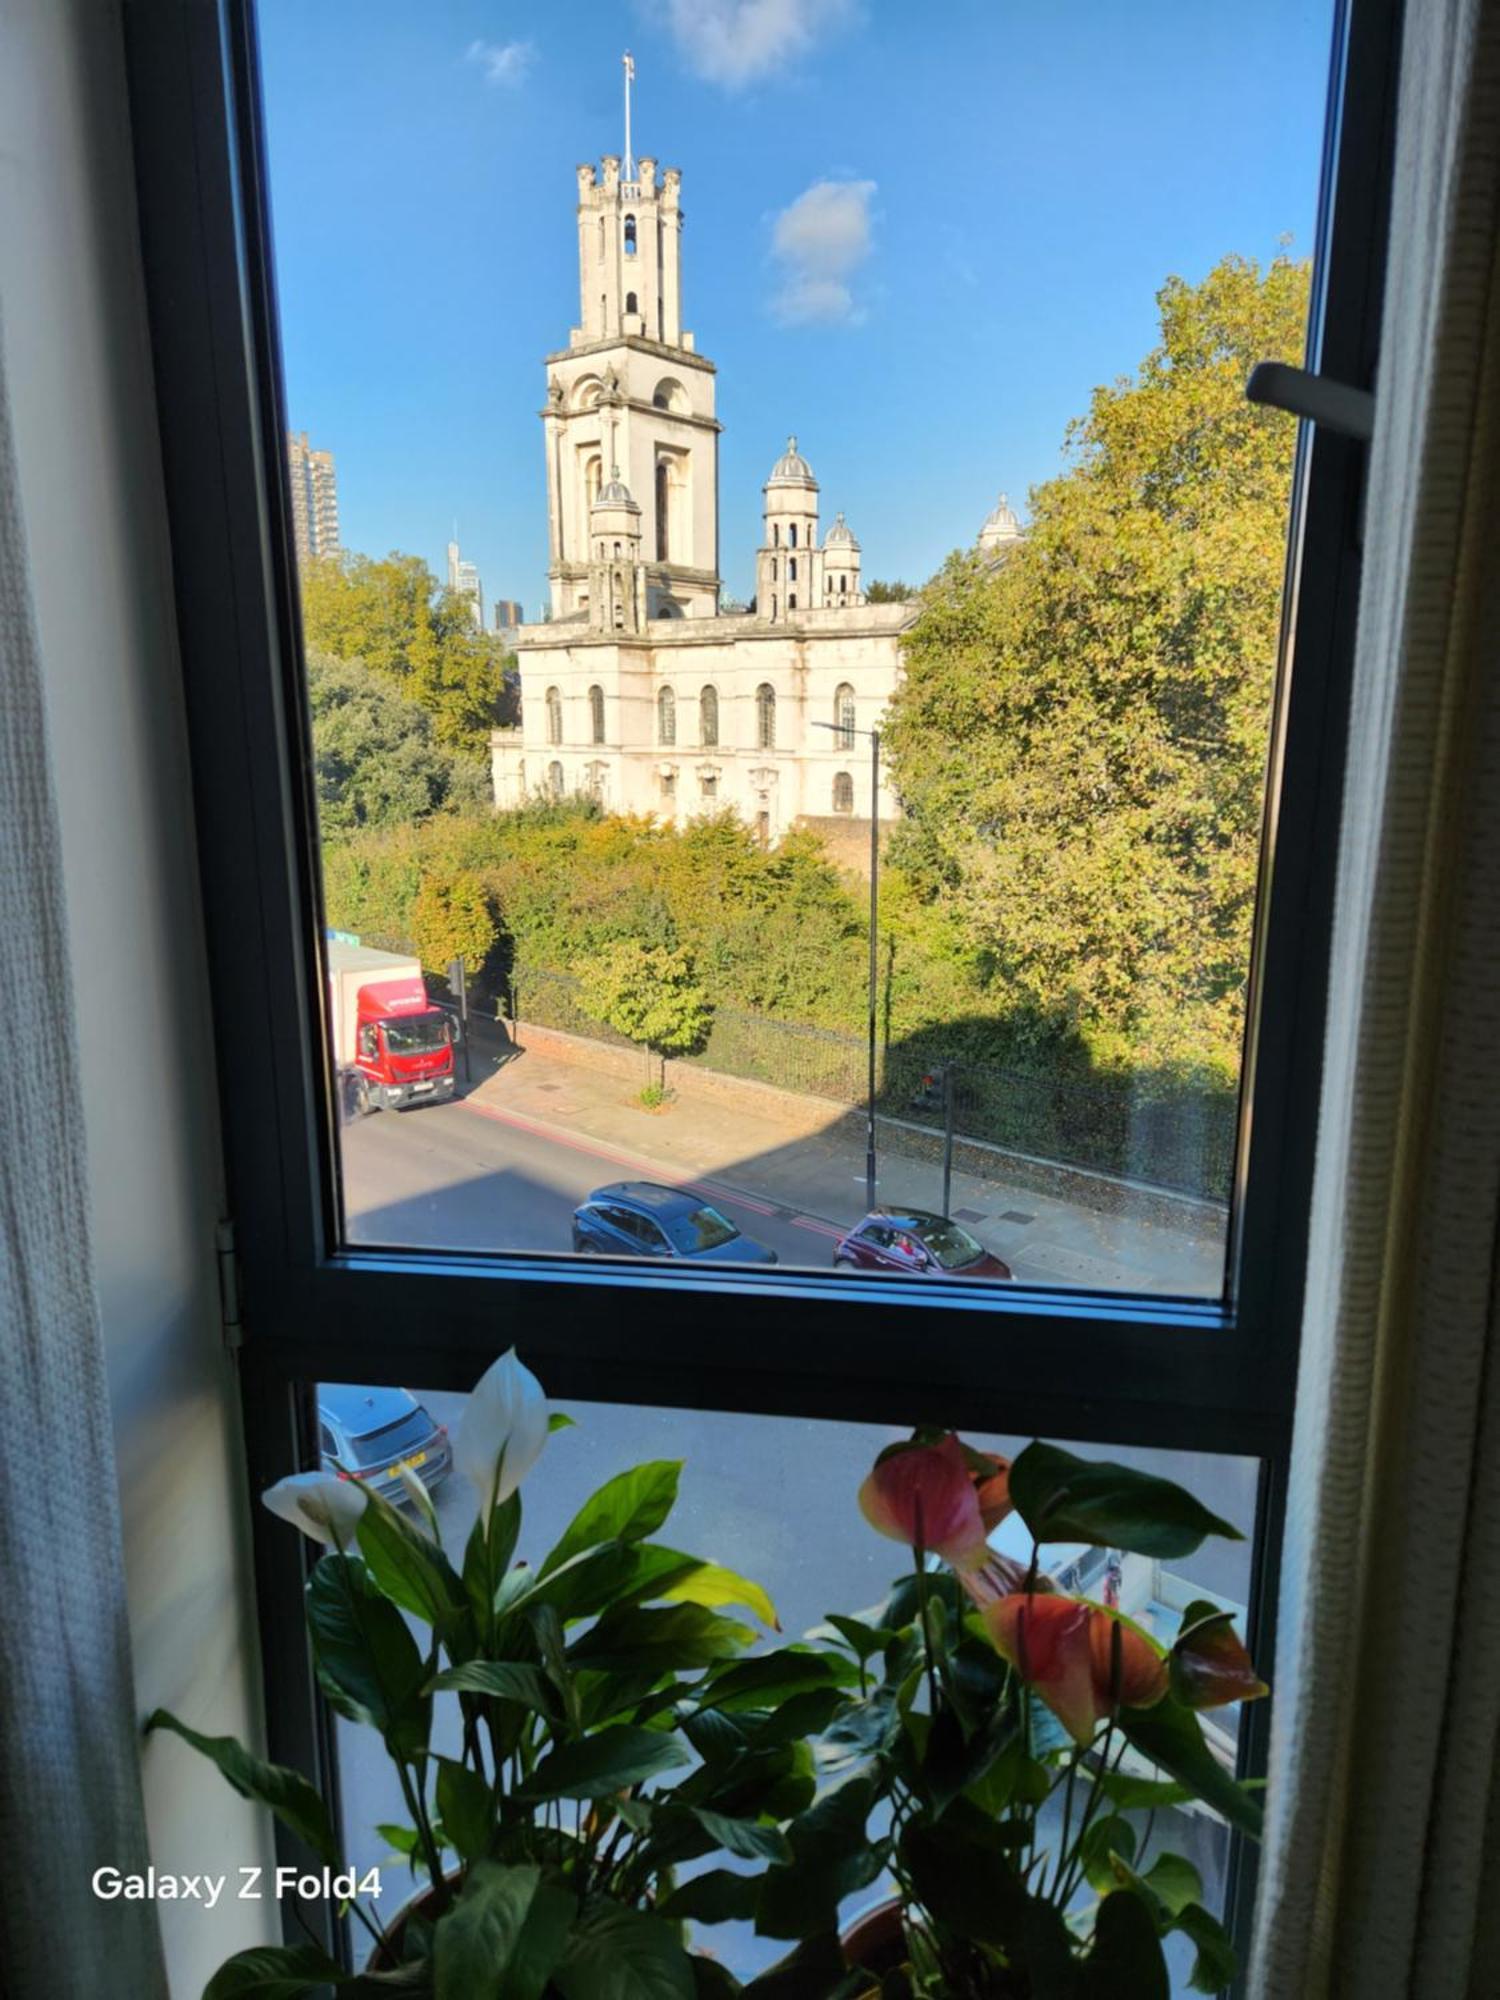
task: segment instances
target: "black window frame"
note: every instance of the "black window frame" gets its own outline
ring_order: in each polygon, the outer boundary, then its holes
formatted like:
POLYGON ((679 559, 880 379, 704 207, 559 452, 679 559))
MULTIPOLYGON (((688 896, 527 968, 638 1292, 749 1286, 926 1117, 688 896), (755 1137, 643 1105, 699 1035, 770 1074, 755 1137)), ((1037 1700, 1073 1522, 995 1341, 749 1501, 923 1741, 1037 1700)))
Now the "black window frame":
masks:
MULTIPOLYGON (((238 1355, 251 1485, 319 1464, 316 1381, 403 1382, 418 1368, 422 1388, 465 1389, 514 1334, 556 1397, 876 1422, 915 1422, 1255 1456, 1261 1464, 1249 1628, 1256 1657, 1273 1657, 1277 1561, 1291 1430, 1358 579, 1363 446, 1304 426, 1295 468, 1281 690, 1273 729, 1225 1296, 1212 1301, 1024 1287, 903 1286, 899 1279, 556 1256, 348 1250, 338 1245, 336 1115, 325 1032, 313 766, 304 699, 253 0, 125 0, 123 19, 137 190, 184 676, 226 1157, 245 1331, 238 1355), (719 1337, 700 1339, 707 1304, 719 1337)), ((1361 387, 1374 384, 1390 181, 1401 0, 1337 0, 1309 365, 1361 387)), ((257 1507, 253 1512, 270 1753, 336 1787, 329 1721, 313 1683, 300 1617, 303 1551, 257 1507)), ((1239 1736, 1241 1770, 1264 1772, 1270 1704, 1250 1708, 1239 1736)), ((1255 1856, 1235 1843, 1228 1917, 1244 1941, 1255 1856)), ((289 1836, 278 1834, 284 1860, 306 1860, 289 1836)))

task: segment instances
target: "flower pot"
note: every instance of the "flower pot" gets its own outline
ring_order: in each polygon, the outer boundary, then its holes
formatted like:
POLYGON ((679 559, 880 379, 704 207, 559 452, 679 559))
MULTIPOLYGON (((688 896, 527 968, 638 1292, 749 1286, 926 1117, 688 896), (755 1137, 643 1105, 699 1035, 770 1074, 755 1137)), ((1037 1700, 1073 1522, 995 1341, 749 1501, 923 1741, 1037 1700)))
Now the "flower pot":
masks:
POLYGON ((867 1971, 879 1978, 901 1966, 907 1957, 900 1897, 890 1897, 872 1906, 853 1921, 841 1935, 841 1946, 850 1965, 867 1971))
MULTIPOLYGON (((401 1963, 400 1950, 406 1925, 414 1915, 426 1915, 435 1893, 430 1884, 413 1893, 395 1912, 388 1922, 381 1922, 387 1944, 374 1946, 364 1968, 369 1973, 396 1970, 401 1963)), ((457 1888, 461 1877, 456 1873, 447 1876, 448 1886, 457 1888)))

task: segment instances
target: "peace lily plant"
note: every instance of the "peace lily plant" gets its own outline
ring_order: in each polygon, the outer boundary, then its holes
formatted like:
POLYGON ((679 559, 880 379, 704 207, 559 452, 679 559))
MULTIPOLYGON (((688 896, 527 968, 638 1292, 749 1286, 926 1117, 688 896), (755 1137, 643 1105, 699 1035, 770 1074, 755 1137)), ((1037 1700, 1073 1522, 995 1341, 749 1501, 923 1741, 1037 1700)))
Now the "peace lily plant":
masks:
POLYGON ((301 1994, 458 2000, 852 2000, 1131 2000, 1168 1994, 1161 1939, 1177 1928, 1197 1946, 1196 1982, 1216 1991, 1233 1961, 1188 1863, 1163 1855, 1142 1866, 1132 1812, 1197 1799, 1253 1834, 1259 1809, 1210 1755, 1196 1711, 1264 1691, 1218 1606, 1191 1606, 1169 1652, 1113 1610, 1052 1591, 1039 1557, 1049 1539, 1176 1557, 1230 1528, 1170 1483, 1034 1443, 1010 1465, 946 1435, 922 1433, 880 1455, 859 1497, 872 1525, 912 1549, 914 1561, 878 1614, 835 1616, 805 1642, 760 1648, 777 1619, 765 1591, 742 1575, 654 1540, 675 1503, 679 1464, 652 1462, 605 1482, 539 1564, 520 1561, 521 1487, 562 1418, 512 1351, 491 1367, 468 1401, 454 1455, 481 1502, 460 1570, 441 1551, 433 1505, 417 1474, 406 1474, 411 1519, 360 1484, 313 1472, 280 1481, 263 1500, 323 1549, 306 1584, 307 1623, 320 1686, 338 1713, 377 1730, 396 1773, 407 1817, 379 1831, 409 1865, 418 1893, 396 1919, 349 1877, 331 1809, 306 1779, 156 1711, 147 1726, 174 1729, 291 1830, 336 1880, 373 1946, 367 1971, 347 1973, 315 1941, 239 1952, 211 1979, 203 2000, 297 2000, 301 1994), (687 1937, 732 1918, 792 1947, 780 1964, 746 1986, 687 1937), (837 1931, 843 1908, 884 1880, 896 1885, 878 1950, 837 1931), (990 1532, 1014 1508, 1036 1537, 1029 1569, 994 1554, 990 1532), (457 1702, 452 1755, 433 1743, 437 1697, 457 1702))

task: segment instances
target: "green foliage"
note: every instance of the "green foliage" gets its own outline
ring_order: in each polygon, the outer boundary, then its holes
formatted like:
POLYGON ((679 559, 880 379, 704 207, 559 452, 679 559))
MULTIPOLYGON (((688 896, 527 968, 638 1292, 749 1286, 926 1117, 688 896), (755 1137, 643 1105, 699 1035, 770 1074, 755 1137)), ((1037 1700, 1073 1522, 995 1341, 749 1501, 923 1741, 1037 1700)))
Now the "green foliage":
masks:
POLYGON ((1232 1079, 1237 1069, 1259 841, 1262 779, 1277 638, 1295 427, 1243 397, 1249 367, 1259 358, 1301 359, 1309 268, 1281 257, 1266 268, 1228 257, 1196 287, 1174 277, 1160 292, 1161 340, 1135 375, 1100 390, 1070 436, 1071 469, 1031 494, 1032 528, 1000 566, 956 554, 924 592, 886 732, 907 820, 892 854, 927 899, 949 913, 1019 1009, 1082 1035, 1096 1060, 1232 1079))
POLYGON ((320 831, 325 842, 340 839, 360 829, 409 825, 442 810, 478 810, 488 806, 491 788, 487 765, 481 757, 437 741, 430 712, 357 658, 340 659, 313 649, 307 662, 320 831))
POLYGON ((877 580, 869 581, 864 590, 865 601, 873 604, 909 601, 916 593, 912 586, 900 580, 877 580))
POLYGON ((328 1812, 320 1795, 297 1771, 256 1758, 231 1737, 207 1737, 189 1728, 167 1710, 158 1708, 145 1723, 147 1733, 161 1728, 173 1731, 214 1763, 236 1792, 265 1806, 325 1862, 337 1862, 337 1846, 328 1812))
POLYGON ((604 1024, 662 1056, 687 1053, 702 1043, 712 1017, 707 995, 695 978, 693 962, 687 952, 665 946, 647 946, 632 938, 622 938, 609 945, 579 968, 580 1001, 586 1011, 604 1024))
POLYGON ((1194 1552, 1209 1534, 1241 1540, 1241 1532, 1203 1506, 1194 1496, 1172 1482, 1111 1461, 1086 1460, 1057 1446, 1037 1441, 1027 1446, 1010 1467, 1009 1496, 1037 1542, 1075 1542, 1134 1551, 1159 1558, 1178 1558, 1194 1552))
POLYGON ((469 976, 480 972, 499 938, 499 929, 484 883, 474 871, 460 868, 446 874, 432 874, 425 877, 413 902, 410 921, 414 948, 427 970, 443 972, 455 958, 461 958, 469 976))
POLYGON ((469 602, 443 587, 421 559, 395 552, 378 561, 352 552, 306 565, 301 580, 303 629, 308 649, 345 661, 355 660, 430 716, 436 742, 482 760, 487 754, 489 732, 500 718, 507 658, 493 640, 476 631, 469 602))

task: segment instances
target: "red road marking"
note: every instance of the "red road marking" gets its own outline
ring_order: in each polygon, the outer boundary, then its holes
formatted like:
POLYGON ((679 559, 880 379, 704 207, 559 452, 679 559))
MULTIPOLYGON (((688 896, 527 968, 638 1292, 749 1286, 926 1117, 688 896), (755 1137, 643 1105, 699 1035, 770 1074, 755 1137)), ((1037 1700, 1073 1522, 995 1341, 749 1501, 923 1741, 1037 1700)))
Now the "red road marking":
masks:
MULTIPOLYGON (((607 1161, 649 1178, 667 1178, 671 1184, 708 1198, 717 1198, 771 1218, 778 1214, 778 1206, 743 1192, 729 1184, 683 1178, 657 1163, 569 1133, 558 1127, 470 1099, 461 1099, 460 1107, 566 1148, 607 1161)), ((844 1231, 807 1215, 787 1216, 792 1225, 839 1240, 844 1231)))

